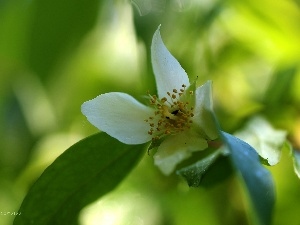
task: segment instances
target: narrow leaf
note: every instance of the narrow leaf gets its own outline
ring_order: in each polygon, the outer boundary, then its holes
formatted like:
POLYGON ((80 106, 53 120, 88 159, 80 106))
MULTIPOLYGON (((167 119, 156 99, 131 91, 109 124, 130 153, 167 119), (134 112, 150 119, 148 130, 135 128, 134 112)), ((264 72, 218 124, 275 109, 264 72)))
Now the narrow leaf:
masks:
POLYGON ((41 225, 54 225, 77 224, 77 218, 78 214, 83 207, 99 198, 115 188, 120 183, 136 164, 144 152, 145 145, 126 145, 116 140, 104 133, 98 133, 80 141, 68 149, 49 166, 31 188, 24 200, 19 211, 22 215, 15 218, 14 225, 36 224, 41 225))
POLYGON ((292 153, 294 164, 294 170, 299 179, 300 179, 300 152, 295 150, 293 150, 292 153))
POLYGON ((251 200, 257 219, 261 225, 267 225, 271 223, 271 218, 275 200, 275 193, 273 181, 270 172, 263 167, 260 163, 258 154, 256 152, 250 145, 239 139, 225 132, 221 132, 222 137, 228 148, 231 154, 232 161, 234 166, 241 175, 249 192, 249 196, 251 200))

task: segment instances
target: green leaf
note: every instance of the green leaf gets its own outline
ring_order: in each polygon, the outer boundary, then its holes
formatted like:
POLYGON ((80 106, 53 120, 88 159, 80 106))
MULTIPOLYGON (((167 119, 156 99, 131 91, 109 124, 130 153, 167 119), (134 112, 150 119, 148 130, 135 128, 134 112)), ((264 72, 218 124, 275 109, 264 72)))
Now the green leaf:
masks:
POLYGON ((56 225, 77 224, 77 215, 83 207, 114 189, 125 177, 137 163, 140 158, 145 152, 145 145, 126 145, 120 142, 104 133, 98 133, 80 141, 68 149, 51 164, 31 188, 24 200, 19 210, 22 215, 15 218, 14 225, 32 224, 45 225, 56 225))
POLYGON ((300 179, 300 152, 295 150, 293 150, 292 153, 294 165, 294 170, 299 179, 300 179))
POLYGON ((227 178, 231 173, 232 169, 228 161, 228 157, 224 157, 223 149, 220 149, 193 164, 176 171, 176 173, 184 178, 187 182, 190 187, 195 187, 204 186, 208 187, 227 178))
POLYGON ((264 225, 270 224, 271 222, 272 213, 275 201, 275 193, 273 181, 270 172, 263 167, 260 163, 258 154, 256 152, 250 145, 239 139, 225 132, 221 132, 222 137, 225 143, 226 143, 231 154, 231 158, 234 166, 241 175, 244 181, 250 197, 254 210, 256 216, 259 224, 264 225))
POLYGON ((102 4, 101 1, 95 0, 42 0, 44 1, 34 0, 30 2, 30 6, 35 10, 32 14, 32 22, 29 37, 29 64, 34 71, 41 75, 47 75, 59 61, 64 56, 66 56, 66 52, 76 48, 84 36, 92 29, 96 22, 99 11, 99 4, 102 4))

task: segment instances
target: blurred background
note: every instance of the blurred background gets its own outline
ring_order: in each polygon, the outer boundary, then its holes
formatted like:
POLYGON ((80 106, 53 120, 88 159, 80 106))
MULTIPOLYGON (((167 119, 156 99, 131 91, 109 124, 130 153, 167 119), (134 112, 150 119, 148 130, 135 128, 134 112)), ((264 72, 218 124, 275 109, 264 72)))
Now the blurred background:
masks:
MULTIPOLYGON (((17 211, 29 187, 52 161, 72 144, 89 135, 98 132, 81 113, 80 107, 83 102, 103 93, 113 91, 126 92, 141 100, 148 90, 155 94, 155 83, 149 58, 152 35, 160 23, 162 37, 166 45, 189 75, 191 80, 198 78, 199 85, 207 80, 213 80, 214 107, 223 130, 232 133, 242 128, 246 121, 255 115, 263 115, 275 128, 287 130, 289 139, 295 149, 300 149, 300 9, 299 0, 132 0, 30 0, 0 0, 0 220, 0 224, 7 225, 12 223, 13 217, 3 213, 17 211)), ((80 216, 80 225, 179 225, 186 224, 221 225, 250 224, 247 199, 239 182, 234 176, 210 188, 191 188, 178 176, 165 177, 154 167, 152 157, 145 155, 138 166, 116 190, 83 210, 80 216)), ((270 169, 274 177, 277 195, 273 225, 299 225, 300 197, 300 180, 295 176, 289 151, 285 149, 280 163, 270 169)))

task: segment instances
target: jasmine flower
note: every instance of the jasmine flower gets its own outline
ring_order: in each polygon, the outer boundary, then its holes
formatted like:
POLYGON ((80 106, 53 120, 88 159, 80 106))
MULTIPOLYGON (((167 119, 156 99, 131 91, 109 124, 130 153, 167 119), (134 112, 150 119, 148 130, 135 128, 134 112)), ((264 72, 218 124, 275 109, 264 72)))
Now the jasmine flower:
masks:
POLYGON ((211 81, 206 82, 203 86, 197 87, 195 82, 191 84, 186 73, 177 60, 171 54, 165 46, 161 38, 159 26, 153 37, 151 49, 151 57, 157 88, 157 95, 153 95, 149 94, 149 105, 143 105, 131 96, 125 93, 113 92, 102 94, 91 100, 83 103, 81 110, 91 124, 113 137, 126 144, 141 144, 151 141, 159 144, 154 158, 154 162, 164 174, 168 175, 173 171, 178 163, 191 156, 192 152, 202 150, 208 147, 207 141, 217 139, 218 133, 212 115, 212 104, 211 81))

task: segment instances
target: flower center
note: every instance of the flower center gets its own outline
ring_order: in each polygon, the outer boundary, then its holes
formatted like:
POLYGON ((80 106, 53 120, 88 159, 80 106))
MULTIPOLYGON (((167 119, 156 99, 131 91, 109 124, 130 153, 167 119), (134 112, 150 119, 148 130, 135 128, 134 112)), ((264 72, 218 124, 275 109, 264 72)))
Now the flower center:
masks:
POLYGON ((190 106, 189 98, 182 98, 183 95, 188 95, 192 96, 194 92, 190 91, 186 94, 186 85, 182 85, 182 89, 178 90, 174 88, 172 93, 168 92, 166 93, 170 97, 169 100, 165 97, 160 99, 155 95, 150 95, 149 93, 150 99, 150 104, 157 110, 153 113, 155 114, 144 121, 149 124, 150 128, 148 134, 152 136, 152 140, 157 140, 165 135, 174 134, 181 132, 190 128, 192 123, 192 117, 194 116, 193 111, 194 110, 193 106, 190 106))

